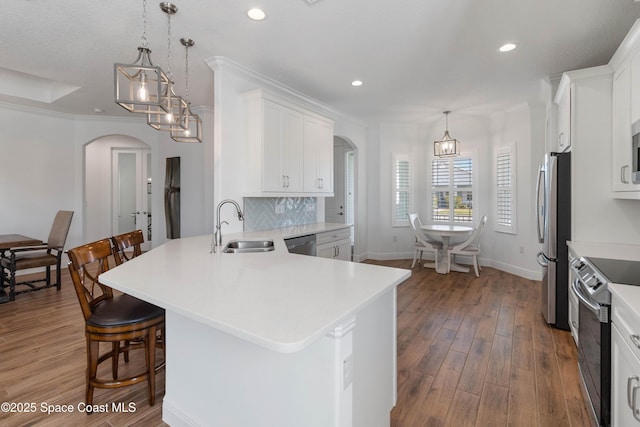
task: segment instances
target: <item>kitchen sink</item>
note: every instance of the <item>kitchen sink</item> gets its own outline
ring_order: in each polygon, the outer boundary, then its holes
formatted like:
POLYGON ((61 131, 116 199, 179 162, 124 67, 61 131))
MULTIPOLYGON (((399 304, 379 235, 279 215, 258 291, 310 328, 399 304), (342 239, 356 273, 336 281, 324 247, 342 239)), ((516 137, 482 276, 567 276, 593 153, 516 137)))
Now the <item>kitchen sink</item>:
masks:
POLYGON ((269 252, 274 250, 274 244, 273 240, 234 240, 227 243, 222 252, 225 253, 241 253, 264 252, 269 252))

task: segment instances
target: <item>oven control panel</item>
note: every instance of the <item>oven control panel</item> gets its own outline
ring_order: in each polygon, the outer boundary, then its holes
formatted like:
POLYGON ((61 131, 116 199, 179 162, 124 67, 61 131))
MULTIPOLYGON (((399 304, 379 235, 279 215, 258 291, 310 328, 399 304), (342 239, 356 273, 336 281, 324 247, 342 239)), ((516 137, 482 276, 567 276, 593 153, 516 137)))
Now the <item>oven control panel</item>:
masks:
POLYGON ((583 257, 579 258, 574 258, 571 262, 570 266, 573 271, 582 291, 588 294, 589 297, 601 304, 610 304, 610 293, 607 287, 607 280, 600 272, 583 257))

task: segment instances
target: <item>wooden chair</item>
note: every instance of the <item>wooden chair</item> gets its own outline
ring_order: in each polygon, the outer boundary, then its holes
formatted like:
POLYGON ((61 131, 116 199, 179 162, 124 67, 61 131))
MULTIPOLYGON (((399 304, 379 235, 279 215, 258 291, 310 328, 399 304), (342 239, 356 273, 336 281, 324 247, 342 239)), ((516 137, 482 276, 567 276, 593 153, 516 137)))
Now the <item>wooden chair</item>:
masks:
POLYGON ((451 263, 451 258, 457 255, 464 255, 471 256, 476 277, 479 277, 479 272, 481 268, 478 261, 478 258, 481 253, 480 244, 480 239, 483 233, 487 219, 485 214, 481 219, 477 227, 467 240, 459 244, 451 246, 447 252, 447 261, 448 269, 450 269, 451 263))
POLYGON ((61 210, 56 213, 47 242, 41 245, 9 249, 9 256, 0 258, 0 286, 5 287, 7 282, 9 287, 9 300, 14 300, 16 294, 47 288, 55 286, 57 290, 61 290, 61 261, 64 247, 74 212, 61 210), (46 267, 45 278, 16 283, 16 270, 46 267), (51 268, 56 265, 56 282, 51 284, 51 268), (29 288, 19 292, 15 292, 16 285, 23 285, 29 288), (33 284, 44 281, 46 285, 38 286, 33 284))
POLYGON ((164 328, 165 314, 163 309, 154 305, 125 294, 115 296, 111 288, 99 282, 99 275, 109 269, 109 259, 112 249, 108 238, 69 250, 69 270, 85 320, 85 332, 87 345, 86 404, 92 405, 94 388, 117 388, 135 384, 146 380, 148 385, 148 397, 150 405, 155 404, 155 374, 164 368, 164 362, 156 367, 156 339, 149 339, 156 336, 156 331, 164 328), (121 341, 134 341, 139 340, 145 351, 145 371, 122 379, 118 375, 118 365, 119 353, 130 350, 129 346, 121 347, 121 341), (98 378, 97 373, 98 364, 110 359, 112 363, 112 379, 98 378), (111 343, 111 350, 101 355, 99 346, 101 342, 111 343))
POLYGON ((434 265, 437 270, 440 255, 440 251, 442 248, 442 243, 431 239, 425 235, 425 234, 421 229, 421 223, 417 214, 409 214, 409 219, 414 232, 415 240, 414 249, 415 247, 413 262, 410 268, 414 268, 417 261, 421 261, 423 256, 424 252, 430 252, 434 253, 435 262, 434 265))
POLYGON ((142 254, 141 246, 144 242, 144 236, 142 230, 137 230, 110 237, 113 245, 113 254, 116 264, 119 265, 142 254), (128 248, 132 251, 127 252, 128 248))
MULTIPOLYGON (((120 265, 142 254, 142 249, 141 247, 144 242, 144 235, 141 229, 136 230, 111 237, 113 255, 116 265, 120 265)), ((159 332, 156 344, 159 347, 163 348, 163 353, 166 357, 165 336, 165 331, 163 327, 159 332)), ((125 350, 124 354, 125 362, 128 362, 129 358, 129 352, 125 350)), ((125 346, 129 346, 129 341, 125 341, 125 346)), ((138 341, 134 339, 134 343, 138 341)))

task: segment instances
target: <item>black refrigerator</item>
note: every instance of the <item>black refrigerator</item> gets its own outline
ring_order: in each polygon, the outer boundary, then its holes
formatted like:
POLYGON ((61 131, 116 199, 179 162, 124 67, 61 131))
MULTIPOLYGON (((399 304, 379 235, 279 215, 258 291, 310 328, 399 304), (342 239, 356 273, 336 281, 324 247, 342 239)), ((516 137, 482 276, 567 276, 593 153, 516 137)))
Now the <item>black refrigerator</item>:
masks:
POLYGON ((543 316, 548 323, 560 329, 569 330, 568 299, 569 274, 567 241, 571 239, 571 152, 557 153, 552 152, 545 155, 544 162, 539 169, 537 184, 537 195, 536 204, 538 241, 543 244, 542 249, 537 256, 537 261, 543 268, 541 308, 543 316))

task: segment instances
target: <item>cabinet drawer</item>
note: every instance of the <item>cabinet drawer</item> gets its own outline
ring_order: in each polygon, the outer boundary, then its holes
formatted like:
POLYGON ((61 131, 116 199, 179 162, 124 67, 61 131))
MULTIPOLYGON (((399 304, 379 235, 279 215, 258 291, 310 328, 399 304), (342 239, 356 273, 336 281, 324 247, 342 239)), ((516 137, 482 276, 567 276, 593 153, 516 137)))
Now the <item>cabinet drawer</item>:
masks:
POLYGON ((350 228, 345 228, 343 229, 336 230, 329 232, 324 232, 316 234, 316 244, 319 245, 326 243, 334 242, 340 240, 347 238, 350 238, 350 228))
POLYGON ((617 327, 620 332, 625 343, 627 344, 634 354, 636 358, 640 359, 640 319, 628 308, 627 304, 614 296, 612 302, 612 321, 617 327))

